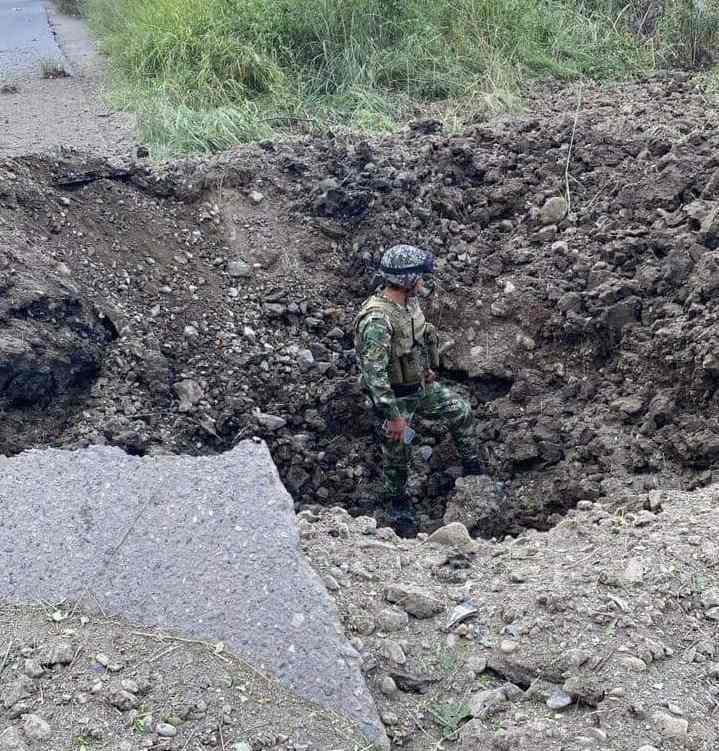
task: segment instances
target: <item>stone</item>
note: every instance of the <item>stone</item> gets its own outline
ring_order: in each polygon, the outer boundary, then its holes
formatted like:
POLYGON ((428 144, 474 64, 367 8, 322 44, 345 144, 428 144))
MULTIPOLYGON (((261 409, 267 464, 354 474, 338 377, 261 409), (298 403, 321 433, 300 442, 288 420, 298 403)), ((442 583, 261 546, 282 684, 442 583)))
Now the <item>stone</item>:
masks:
POLYGON ((44 669, 38 660, 30 658, 25 661, 23 670, 26 675, 31 678, 37 678, 41 677, 45 673, 44 669))
POLYGON ((634 672, 643 672, 647 670, 647 665, 644 660, 635 656, 626 655, 619 658, 619 663, 626 668, 634 672))
POLYGON ((398 691, 397 685, 394 680, 391 676, 385 676, 382 681, 380 687, 382 692, 385 696, 392 697, 396 695, 398 691))
POLYGON ((297 356, 297 360, 298 366, 301 372, 306 372, 312 369, 315 363, 314 357, 311 351, 307 349, 303 349, 298 352, 297 356))
POLYGON ((24 716, 23 731, 28 739, 41 742, 49 739, 52 734, 52 730, 48 722, 40 716, 36 714, 28 714, 24 716))
MULTIPOLYGON (((387 746, 387 739, 361 669, 360 656, 346 639, 335 607, 322 582, 301 552, 293 500, 283 486, 265 443, 249 439, 223 454, 202 456, 173 455, 131 456, 114 447, 98 446, 75 451, 31 450, 10 458, 0 456, 0 506, 3 510, 0 544, 3 555, 0 600, 9 603, 67 600, 84 604, 87 591, 94 593, 87 606, 120 616, 139 626, 169 629, 190 638, 223 642, 226 648, 305 700, 357 722, 362 734, 377 745, 387 746), (58 551, 63 551, 64 566, 57 566, 58 551), (42 544, 38 544, 37 528, 43 529, 42 544)), ((22 676, 26 689, 8 700, 8 687, 0 688, 6 707, 36 691, 32 679, 22 676)), ((354 743, 364 743, 358 731, 354 743)))
POLYGON ((35 692, 35 684, 29 677, 22 675, 14 681, 5 686, 0 694, 0 699, 4 707, 8 709, 22 700, 30 697, 35 692))
POLYGON ((484 673, 487 668, 487 660, 485 657, 478 655, 472 655, 467 661, 467 669, 478 675, 484 673))
POLYGON ((644 745, 637 749, 637 751, 659 751, 655 746, 649 745, 644 745))
POLYGON ((688 731, 688 721, 682 718, 678 718, 664 712, 655 712, 652 716, 652 720, 657 727, 658 731, 664 738, 678 741, 686 744, 688 731))
POLYGON ((271 432, 275 432, 286 426, 286 420, 282 417, 257 411, 256 416, 257 422, 263 427, 271 432))
POLYGON ((203 399, 204 393, 199 383, 191 379, 185 379, 174 384, 173 388, 180 402, 179 411, 184 413, 192 411, 195 406, 203 399))
POLYGON ((49 652, 43 660, 44 664, 52 666, 55 665, 68 665, 72 663, 75 655, 75 648, 69 642, 61 641, 52 646, 49 652))
POLYGON ((444 610, 444 606, 442 602, 431 596, 421 589, 416 587, 395 584, 388 586, 385 590, 385 599, 391 603, 397 604, 401 607, 408 613, 418 619, 425 619, 433 617, 444 610))
POLYGON ((384 657, 397 665, 406 665, 407 659, 403 649, 398 643, 389 639, 387 639, 382 642, 381 650, 384 657))
POLYGON ((0 732, 0 751, 27 751, 27 746, 17 730, 11 726, 0 732))
POLYGON ((264 194, 258 191, 254 190, 249 193, 249 197, 252 203, 256 205, 260 204, 264 199, 264 194))
POLYGON ((441 545, 457 547, 475 550, 478 548, 478 544, 472 539, 466 527, 461 522, 452 522, 439 528, 429 536, 428 541, 441 545))
POLYGON ((380 631, 389 632, 400 631, 406 628, 409 623, 409 617, 407 613, 401 610, 393 608, 384 608, 376 614, 376 628, 380 631))
POLYGON ((642 560, 638 558, 632 558, 628 563, 623 574, 623 578, 624 582, 630 585, 638 585, 642 583, 644 578, 644 566, 642 560))
POLYGON ((515 652, 519 647, 519 642, 512 640, 508 640, 504 639, 506 640, 502 640, 499 646, 500 651, 505 654, 511 654, 515 652))
POLYGON ((251 745, 246 742, 239 742, 234 744, 230 747, 230 751, 253 751, 251 745))
POLYGON ((568 205, 566 199, 560 196, 556 196, 548 199, 539 212, 539 221, 543 226, 556 225, 562 221, 568 212, 568 205))
POLYGON ((248 278, 252 276, 252 269, 248 263, 241 259, 235 259, 237 260, 232 260, 227 263, 227 272, 231 278, 248 278))
POLYGON ((507 702, 507 698, 503 690, 501 688, 480 691, 470 696, 467 703, 473 718, 478 719, 485 719, 491 716, 497 712, 500 706, 507 702))
POLYGON ((546 700, 546 706, 553 710, 557 710, 565 708, 569 706, 573 703, 573 697, 561 689, 555 689, 546 700))
POLYGON ((156 731, 159 736, 167 738, 175 737, 177 734, 177 728, 173 725, 169 723, 165 722, 160 722, 156 727, 156 731))
POLYGON ((123 689, 112 689, 108 694, 108 702, 113 706, 121 711, 128 711, 139 706, 139 699, 135 694, 123 689))

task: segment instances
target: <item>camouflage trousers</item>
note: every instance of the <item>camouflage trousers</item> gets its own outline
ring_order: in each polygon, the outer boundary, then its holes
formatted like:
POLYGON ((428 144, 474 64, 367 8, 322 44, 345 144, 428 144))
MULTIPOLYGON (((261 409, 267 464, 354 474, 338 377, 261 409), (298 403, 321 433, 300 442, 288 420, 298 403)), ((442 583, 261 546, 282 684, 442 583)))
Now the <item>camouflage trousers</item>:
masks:
MULTIPOLYGON (((435 382, 427 385, 414 395, 397 399, 398 406, 403 417, 410 421, 416 416, 426 419, 440 421, 446 426, 453 438, 457 451, 462 462, 478 458, 478 449, 472 428, 474 421, 469 403, 455 394, 447 387, 435 382)), ((401 495, 404 491, 407 482, 412 447, 401 441, 391 440, 383 430, 382 435, 383 471, 383 490, 386 497, 401 495)))

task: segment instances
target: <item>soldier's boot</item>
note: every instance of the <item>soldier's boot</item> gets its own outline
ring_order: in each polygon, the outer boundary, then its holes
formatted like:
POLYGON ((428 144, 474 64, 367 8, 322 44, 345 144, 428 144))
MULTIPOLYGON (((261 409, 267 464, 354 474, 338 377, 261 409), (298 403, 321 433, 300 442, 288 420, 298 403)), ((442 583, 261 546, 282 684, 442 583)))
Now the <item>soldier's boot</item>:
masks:
POLYGON ((398 495, 387 496, 386 501, 389 507, 388 519, 389 524, 398 536, 406 538, 415 537, 417 533, 417 525, 415 509, 405 494, 396 494, 398 495))

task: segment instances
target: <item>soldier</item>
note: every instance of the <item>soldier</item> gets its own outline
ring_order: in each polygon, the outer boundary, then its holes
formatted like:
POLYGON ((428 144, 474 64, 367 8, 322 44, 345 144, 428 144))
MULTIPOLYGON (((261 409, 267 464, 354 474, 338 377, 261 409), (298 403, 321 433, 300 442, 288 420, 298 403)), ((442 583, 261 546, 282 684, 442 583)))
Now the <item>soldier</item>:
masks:
POLYGON ((481 467, 472 428, 473 420, 469 404, 437 381, 436 369, 440 366, 436 328, 426 321, 417 298, 428 293, 422 276, 432 272, 435 260, 430 252, 408 245, 396 245, 383 254, 380 270, 385 285, 364 303, 355 320, 355 348, 360 368, 362 385, 375 413, 382 424, 382 438, 384 497, 391 510, 391 517, 400 533, 411 534, 416 531, 415 513, 405 494, 410 456, 410 443, 414 434, 409 423, 416 414, 427 419, 443 420, 452 434, 465 474, 481 474, 481 467))

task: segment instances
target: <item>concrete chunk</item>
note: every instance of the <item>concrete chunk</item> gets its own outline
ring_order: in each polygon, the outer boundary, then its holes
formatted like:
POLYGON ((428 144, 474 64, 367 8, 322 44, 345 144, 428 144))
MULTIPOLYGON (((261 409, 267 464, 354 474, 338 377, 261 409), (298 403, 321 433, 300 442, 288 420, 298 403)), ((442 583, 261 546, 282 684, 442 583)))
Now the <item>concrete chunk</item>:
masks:
POLYGON ((209 457, 165 456, 134 458, 115 448, 98 447, 72 452, 56 450, 30 451, 13 458, 0 458, 0 547, 5 575, 0 578, 0 600, 20 603, 69 599, 97 603, 105 610, 146 626, 156 626, 198 638, 221 641, 256 668, 280 680, 300 696, 357 722, 365 736, 383 747, 388 742, 359 666, 359 655, 344 638, 335 609, 323 585, 300 552, 292 500, 284 488, 265 444, 246 440, 226 454, 209 457))

